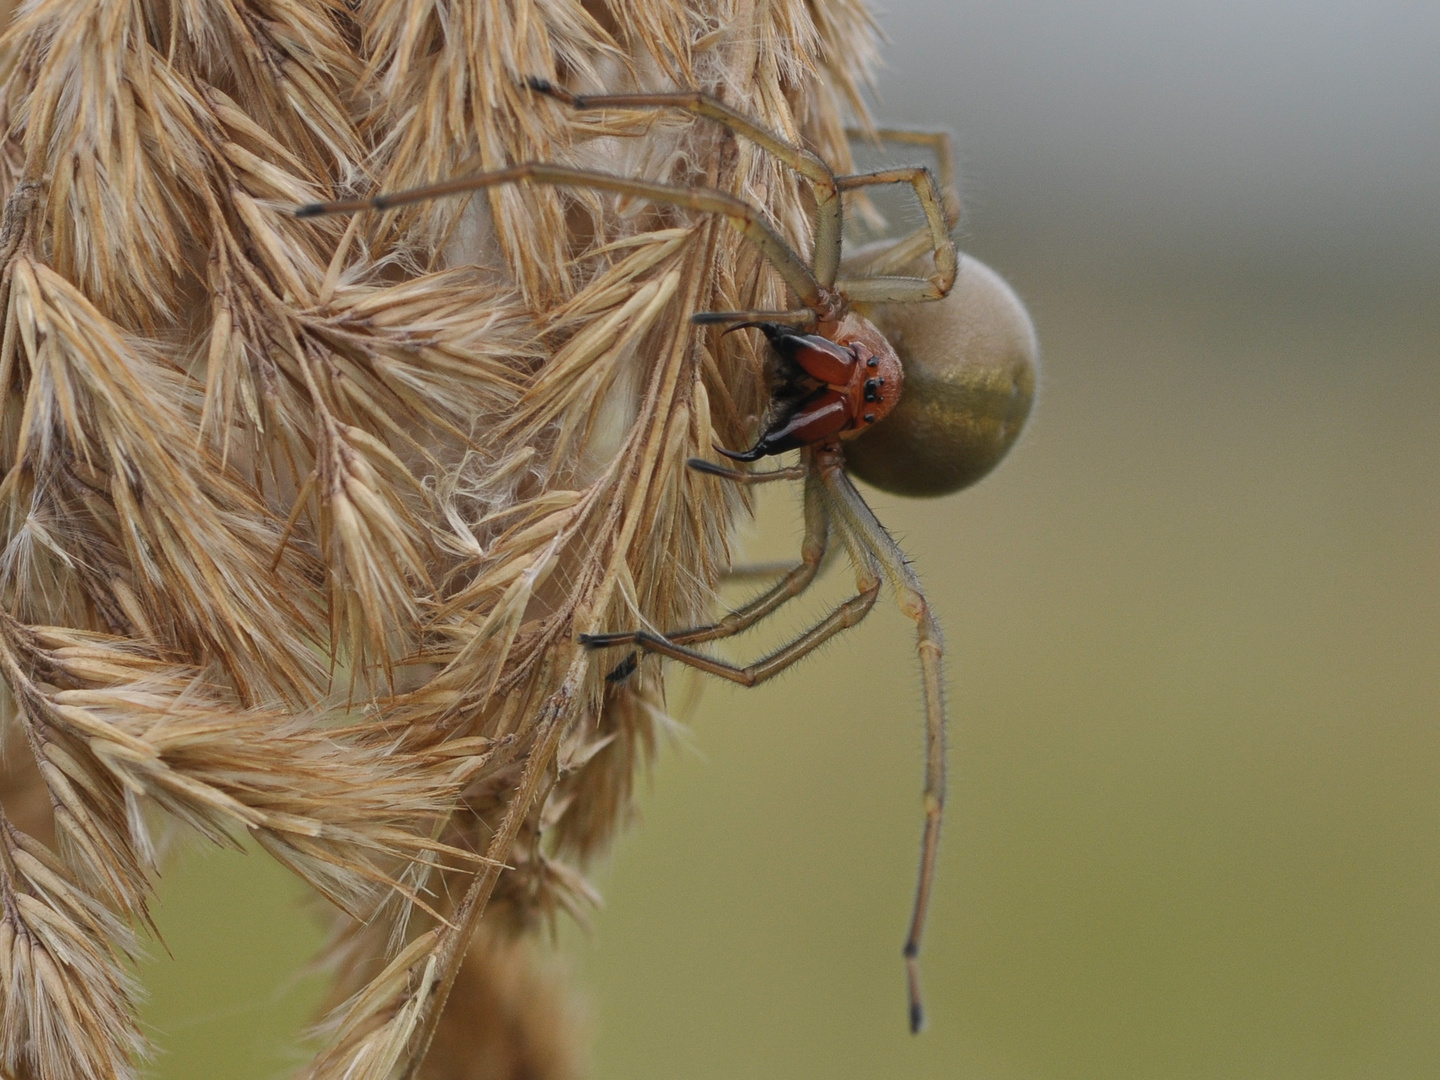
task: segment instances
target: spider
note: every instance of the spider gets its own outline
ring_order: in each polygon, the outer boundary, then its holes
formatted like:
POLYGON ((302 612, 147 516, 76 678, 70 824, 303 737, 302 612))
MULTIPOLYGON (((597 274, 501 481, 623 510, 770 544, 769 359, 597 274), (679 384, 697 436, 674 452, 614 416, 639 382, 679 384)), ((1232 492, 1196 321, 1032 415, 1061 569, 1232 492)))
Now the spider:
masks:
POLYGON ((297 216, 387 208, 512 182, 596 189, 724 217, 753 242, 790 288, 800 306, 790 310, 699 313, 693 323, 762 331, 774 351, 774 388, 767 424, 754 446, 742 451, 715 449, 741 463, 798 449, 799 464, 753 472, 696 458, 689 466, 738 485, 803 480, 805 531, 798 562, 767 589, 714 624, 659 634, 644 630, 578 636, 588 649, 631 648, 631 653, 608 677, 616 683, 634 672, 640 652, 655 653, 748 687, 768 680, 868 614, 887 579, 904 614, 916 623, 926 728, 923 827, 918 881, 904 946, 911 1031, 924 1025, 917 960, 931 894, 945 794, 943 638, 912 566, 848 477, 847 470, 883 489, 906 495, 940 495, 962 488, 990 471, 1014 443, 1033 401, 1037 352, 1034 334, 1022 305, 999 277, 967 256, 962 267, 951 233, 960 218, 947 136, 937 133, 879 130, 880 139, 930 147, 939 161, 941 184, 921 165, 839 176, 816 154, 787 141, 719 101, 698 91, 580 96, 535 78, 527 86, 574 109, 682 110, 710 119, 769 152, 812 184, 816 206, 812 259, 808 264, 752 205, 717 189, 673 185, 541 162, 530 162, 393 194, 300 207, 297 216), (857 593, 789 643, 747 666, 734 665, 692 648, 748 629, 808 588, 822 566, 832 533, 838 536, 854 568, 857 593), (910 236, 842 262, 843 192, 892 183, 910 186, 924 212, 926 225, 910 236))

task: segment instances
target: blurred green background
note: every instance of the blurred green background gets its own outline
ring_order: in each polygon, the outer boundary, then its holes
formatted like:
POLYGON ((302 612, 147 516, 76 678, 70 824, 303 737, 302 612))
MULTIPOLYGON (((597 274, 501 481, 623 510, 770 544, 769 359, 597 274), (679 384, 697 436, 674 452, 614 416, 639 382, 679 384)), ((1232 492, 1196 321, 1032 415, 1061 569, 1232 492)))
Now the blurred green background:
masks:
MULTIPOLYGON (((901 946, 913 885, 920 822, 921 722, 912 626, 890 604, 779 682, 750 692, 708 684, 693 711, 689 676, 674 676, 670 696, 689 733, 662 755, 643 813, 600 879, 608 902, 591 932, 561 935, 592 1014, 597 1077, 1408 1078, 1434 1074, 1440 1054, 1440 321, 1436 300, 1440 14, 1423 4, 1268 3, 1253 4, 895 4, 878 111, 887 121, 948 124, 959 133, 967 181, 967 248, 1005 273, 1032 308, 1045 355, 1040 404, 1013 458, 972 492, 924 504, 874 494, 872 504, 913 556, 948 635, 951 799, 923 965, 930 1026, 918 1039, 906 1033, 901 946)), ((290 878, 261 854, 191 856, 166 876, 159 919, 168 947, 145 967, 159 1077, 272 1077, 299 1063, 292 1041, 319 992, 296 971, 319 941, 290 878)), ((747 552, 757 560, 788 556, 800 532, 795 493, 771 492, 747 552)), ((846 590, 843 564, 815 595, 729 653, 751 656, 846 590)))

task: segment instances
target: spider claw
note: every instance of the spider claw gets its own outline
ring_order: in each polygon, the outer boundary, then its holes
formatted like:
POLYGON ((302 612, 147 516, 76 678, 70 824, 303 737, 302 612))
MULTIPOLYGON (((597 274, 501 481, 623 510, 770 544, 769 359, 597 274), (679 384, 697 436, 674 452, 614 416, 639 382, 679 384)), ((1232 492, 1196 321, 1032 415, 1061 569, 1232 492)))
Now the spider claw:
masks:
POLYGON ((719 453, 733 460, 744 462, 755 462, 769 453, 766 440, 762 438, 760 442, 750 449, 742 452, 733 452, 717 445, 713 448, 719 453))

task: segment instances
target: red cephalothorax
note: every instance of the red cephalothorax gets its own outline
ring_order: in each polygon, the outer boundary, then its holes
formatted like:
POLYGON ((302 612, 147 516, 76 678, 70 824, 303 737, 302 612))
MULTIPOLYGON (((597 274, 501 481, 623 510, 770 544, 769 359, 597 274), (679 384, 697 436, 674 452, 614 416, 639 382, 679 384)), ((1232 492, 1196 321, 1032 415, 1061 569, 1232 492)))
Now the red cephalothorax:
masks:
POLYGON ((836 323, 821 324, 825 334, 805 334, 787 326, 760 322, 741 324, 763 330, 782 364, 774 397, 774 419, 755 446, 745 452, 720 451, 735 460, 748 461, 802 447, 858 436, 889 413, 899 399, 903 381, 903 371, 893 348, 868 320, 849 312, 836 323))

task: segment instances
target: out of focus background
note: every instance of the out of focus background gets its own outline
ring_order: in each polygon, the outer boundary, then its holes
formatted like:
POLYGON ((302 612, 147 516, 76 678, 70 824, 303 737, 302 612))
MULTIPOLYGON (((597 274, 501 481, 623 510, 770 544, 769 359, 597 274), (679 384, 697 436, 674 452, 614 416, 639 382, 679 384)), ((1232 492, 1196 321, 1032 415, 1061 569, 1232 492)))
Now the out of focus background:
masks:
MULTIPOLYGON (((1218 0, 1214 2, 893 0, 876 115, 886 123, 943 126, 956 132, 964 177, 966 248, 1005 274, 1031 307, 1045 353, 1040 403, 1013 458, 974 490, 937 502, 871 501, 914 558, 949 637, 952 792, 923 966, 931 1025, 919 1038, 906 1032, 901 954, 920 828, 921 722, 912 625, 888 605, 780 682, 751 692, 707 684, 692 710, 687 676, 672 680, 672 704, 688 731, 662 754, 644 810, 601 879, 608 903, 589 934, 565 932, 561 945, 589 1002, 599 1080, 658 1078, 1366 1078, 1433 1075, 1440 1057, 1440 161, 1440 5, 1400 0, 1218 0)), ((167 875, 159 918, 168 946, 145 969, 161 1077, 276 1077, 300 1061, 289 1048, 318 991, 295 967, 319 940, 280 871, 259 854, 194 856, 167 875)), ((757 560, 787 556, 800 535, 794 493, 772 492, 747 551, 757 560)), ((797 629, 848 584, 841 565, 784 628, 797 629)), ((750 656, 774 640, 761 634, 730 653, 750 656)))

